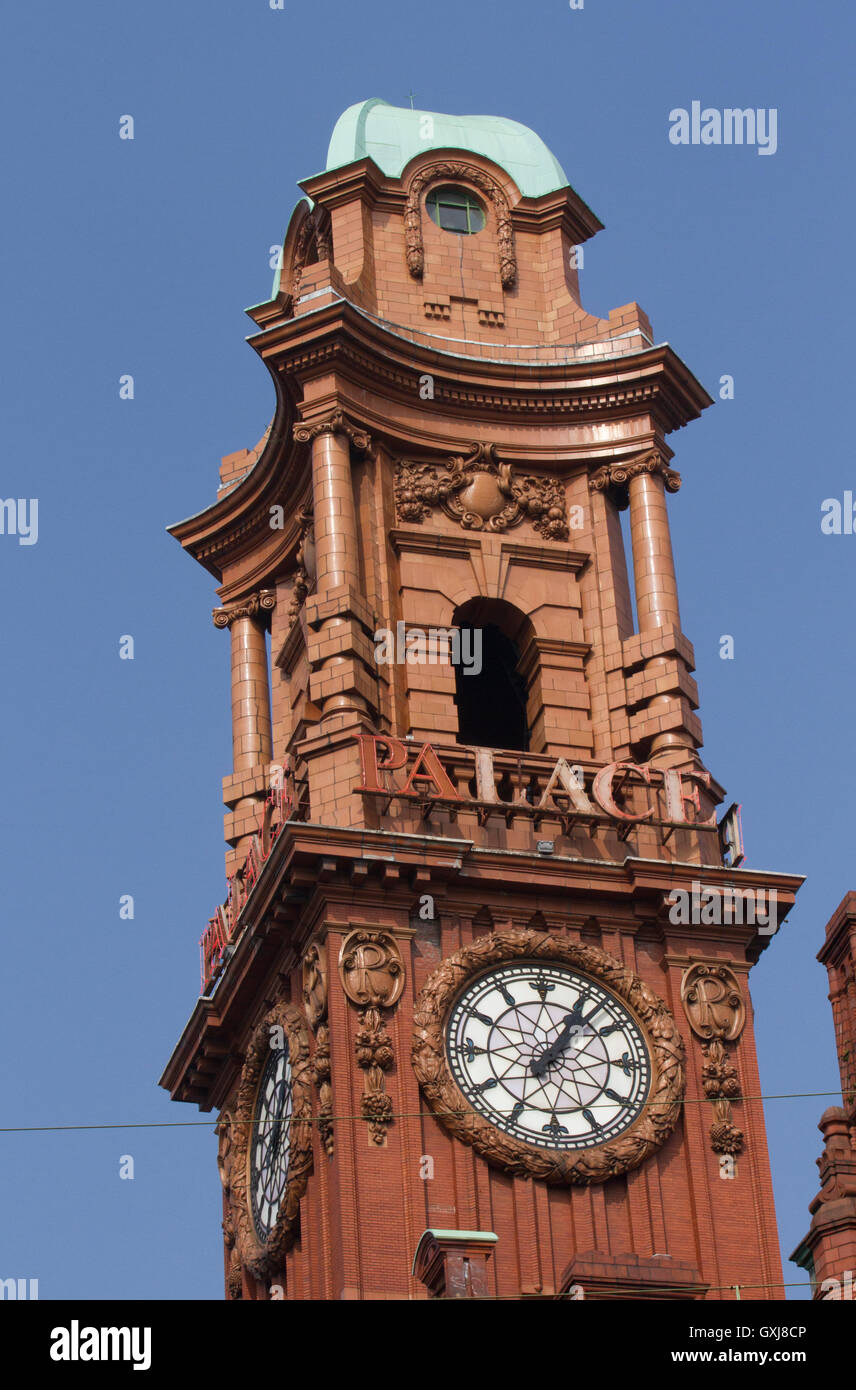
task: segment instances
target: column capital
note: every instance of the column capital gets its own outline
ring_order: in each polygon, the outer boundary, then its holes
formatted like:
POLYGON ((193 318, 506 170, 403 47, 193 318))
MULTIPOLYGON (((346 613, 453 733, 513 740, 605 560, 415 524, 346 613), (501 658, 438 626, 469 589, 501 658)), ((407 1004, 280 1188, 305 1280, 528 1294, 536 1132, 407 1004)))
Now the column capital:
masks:
POLYGON ((595 471, 589 479, 589 489, 594 492, 601 492, 612 486, 623 488, 627 486, 631 480, 643 474, 660 475, 663 479, 665 489, 669 492, 677 492, 681 485, 681 475, 669 467, 658 449, 653 449, 631 461, 604 464, 595 471))
POLYGON ((222 629, 231 626, 232 622, 239 618, 250 617, 256 617, 260 612, 274 609, 276 602, 276 591, 272 589, 262 589, 230 604, 212 609, 212 618, 215 626, 222 629))
POLYGON ((340 409, 336 409, 322 419, 314 422, 297 424, 294 428, 294 438, 299 442, 310 443, 323 434, 344 434, 359 452, 370 453, 372 446, 371 435, 352 423, 340 409))

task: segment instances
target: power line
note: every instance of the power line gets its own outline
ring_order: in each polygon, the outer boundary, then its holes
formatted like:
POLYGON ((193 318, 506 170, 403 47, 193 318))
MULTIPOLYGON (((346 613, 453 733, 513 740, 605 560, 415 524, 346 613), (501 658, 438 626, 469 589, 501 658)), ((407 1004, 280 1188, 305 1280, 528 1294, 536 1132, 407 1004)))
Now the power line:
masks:
MULTIPOLYGON (((209 1127, 213 1124, 272 1124, 281 1122, 276 1120, 254 1121, 227 1120, 220 1118, 191 1121, 131 1122, 113 1122, 109 1123, 25 1126, 0 1126, 0 1134, 23 1133, 89 1131, 124 1129, 141 1129, 209 1127)), ((730 1103, 791 1099, 841 1097, 841 1091, 799 1093, 773 1093, 766 1095, 732 1097, 730 1103)), ((447 1109, 443 1110, 421 1110, 414 1112, 392 1112, 391 1120, 435 1118, 445 1115, 463 1115, 476 1113, 461 1110, 447 1109)), ((314 1123, 321 1119, 337 1122, 366 1119, 361 1112, 301 1117, 303 1123, 314 1123)), ((683 1098, 677 1103, 684 1106, 693 1104, 710 1105, 715 1098, 683 1098)), ((611 1102, 592 1103, 589 1108, 611 1108, 611 1102)), ((646 1101, 644 1105, 663 1105, 665 1101, 646 1101)))

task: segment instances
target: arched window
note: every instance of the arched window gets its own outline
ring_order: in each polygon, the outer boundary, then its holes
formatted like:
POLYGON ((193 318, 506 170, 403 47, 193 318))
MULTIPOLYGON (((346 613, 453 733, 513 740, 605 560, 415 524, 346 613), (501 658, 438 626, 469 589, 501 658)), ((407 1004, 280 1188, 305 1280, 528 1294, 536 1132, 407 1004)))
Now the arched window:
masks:
POLYGON ((458 714, 458 739, 459 743, 525 752, 529 747, 526 683, 519 671, 521 630, 527 621, 515 608, 505 602, 478 599, 463 605, 454 616, 454 625, 461 630, 461 649, 477 659, 456 665, 456 702, 458 714))
POLYGON ((485 214, 481 203, 468 189, 456 186, 443 186, 431 190, 425 201, 430 218, 442 229, 462 235, 473 234, 482 230, 485 225, 485 214))

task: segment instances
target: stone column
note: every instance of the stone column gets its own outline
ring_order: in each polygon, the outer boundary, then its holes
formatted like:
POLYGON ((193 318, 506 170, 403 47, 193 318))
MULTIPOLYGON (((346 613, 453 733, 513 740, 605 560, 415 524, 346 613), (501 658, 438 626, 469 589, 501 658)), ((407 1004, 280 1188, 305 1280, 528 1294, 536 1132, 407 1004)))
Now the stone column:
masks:
POLYGON ((344 433, 335 433, 326 421, 312 441, 313 503, 315 526, 317 593, 323 595, 342 586, 351 585, 356 588, 358 581, 357 531, 351 474, 349 439, 344 433))
MULTIPOLYGON (((665 493, 678 491, 681 480, 679 474, 667 466, 658 451, 654 451, 628 468, 630 524, 638 629, 640 637, 673 629, 681 631, 676 578, 665 493)), ((683 729, 655 735, 651 743, 651 759, 680 750, 681 757, 695 749, 692 739, 683 729)), ((645 677, 663 678, 663 684, 671 690, 671 662, 664 657, 653 657, 645 664, 645 677)), ((673 693, 663 693, 652 698, 646 708, 650 715, 669 710, 673 703, 673 693)))
POLYGON ((629 478, 630 524, 638 626, 641 635, 658 628, 680 627, 677 587, 671 544, 664 484, 676 492, 681 482, 677 474, 663 465, 655 453, 641 463, 629 478), (650 460, 658 461, 648 472, 650 460))
POLYGON ((241 601, 213 610, 213 621, 218 628, 230 628, 231 644, 231 690, 233 771, 227 803, 231 813, 227 818, 227 837, 239 857, 248 845, 250 837, 260 830, 259 807, 267 793, 268 766, 272 759, 271 713, 266 642, 262 614, 276 605, 275 590, 262 590, 241 601), (253 794, 240 795, 249 789, 253 794))
POLYGON ((323 721, 350 711, 362 715, 368 710, 367 700, 356 690, 361 681, 357 648, 361 645, 354 626, 355 606, 361 608, 358 535, 350 456, 351 445, 363 453, 371 449, 370 435, 351 424, 339 409, 321 421, 296 426, 295 439, 311 444, 316 583, 309 605, 317 621, 308 647, 312 669, 312 696, 321 709, 323 721), (317 618, 324 620, 318 629, 317 618))
POLYGON ((233 770, 236 774, 270 762, 272 757, 271 719, 265 631, 258 614, 275 606, 275 590, 263 590, 247 599, 213 611, 214 624, 220 628, 229 627, 231 636, 231 696, 233 751, 233 770))
POLYGON ((677 588, 665 493, 679 490, 680 475, 668 467, 659 449, 655 448, 631 462, 606 464, 591 477, 591 490, 611 492, 619 509, 629 501, 632 554, 638 633, 621 644, 629 715, 628 728, 630 740, 646 745, 650 759, 667 764, 682 763, 693 757, 702 735, 695 712, 696 686, 690 676, 692 651, 681 632, 677 588))

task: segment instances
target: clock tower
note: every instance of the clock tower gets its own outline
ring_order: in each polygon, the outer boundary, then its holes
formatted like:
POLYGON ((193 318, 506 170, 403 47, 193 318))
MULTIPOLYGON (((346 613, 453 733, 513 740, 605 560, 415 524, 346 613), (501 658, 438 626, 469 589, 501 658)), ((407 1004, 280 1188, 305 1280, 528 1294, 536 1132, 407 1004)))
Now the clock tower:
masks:
POLYGON ((302 182, 270 299, 252 308, 253 345, 276 382, 275 418, 256 447, 224 458, 216 502, 171 532, 218 582, 214 621, 230 641, 233 765, 224 782, 227 894, 201 935, 202 991, 161 1081, 174 1098, 217 1112, 227 1298, 295 1300, 453 1297, 709 1299, 782 1297, 782 1276, 754 1042, 748 974, 792 904, 800 878, 743 869, 739 817, 703 761, 692 648, 681 627, 666 500, 682 486, 668 439, 712 400, 634 302, 597 319, 581 306, 583 246, 602 227, 540 138, 513 120, 411 111, 369 99, 338 118, 323 171, 302 182))

